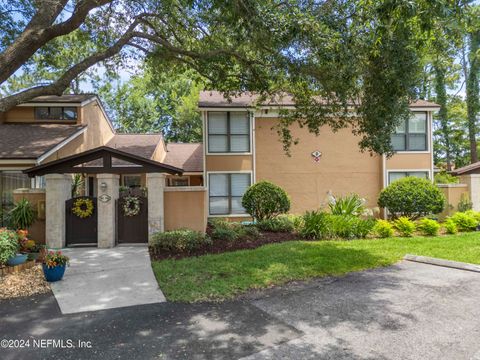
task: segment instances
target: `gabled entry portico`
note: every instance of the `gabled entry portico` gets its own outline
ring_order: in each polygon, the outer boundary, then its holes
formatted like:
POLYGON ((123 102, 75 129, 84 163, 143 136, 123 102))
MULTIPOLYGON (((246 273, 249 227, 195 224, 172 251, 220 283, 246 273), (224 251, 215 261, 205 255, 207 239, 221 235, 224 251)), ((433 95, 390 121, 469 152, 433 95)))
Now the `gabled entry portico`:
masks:
POLYGON ((66 211, 65 204, 71 197, 71 177, 65 174, 95 174, 97 179, 98 199, 96 208, 97 224, 98 247, 107 248, 115 246, 116 242, 116 201, 119 196, 119 177, 123 174, 146 174, 147 180, 148 198, 146 206, 148 206, 148 234, 164 230, 164 196, 165 174, 182 174, 183 170, 178 168, 111 148, 103 146, 28 169, 24 171, 29 177, 45 176, 46 182, 46 245, 51 248, 60 248, 70 244, 66 244, 66 211))

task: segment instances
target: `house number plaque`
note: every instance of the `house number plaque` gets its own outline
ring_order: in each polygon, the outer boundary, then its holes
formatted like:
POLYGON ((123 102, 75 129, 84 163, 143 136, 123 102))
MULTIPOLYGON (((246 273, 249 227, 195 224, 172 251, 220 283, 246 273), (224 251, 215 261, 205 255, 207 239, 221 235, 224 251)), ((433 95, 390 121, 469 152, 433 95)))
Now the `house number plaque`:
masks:
POLYGON ((98 199, 102 202, 106 203, 110 201, 111 199, 111 197, 110 196, 106 194, 103 194, 99 196, 98 199))

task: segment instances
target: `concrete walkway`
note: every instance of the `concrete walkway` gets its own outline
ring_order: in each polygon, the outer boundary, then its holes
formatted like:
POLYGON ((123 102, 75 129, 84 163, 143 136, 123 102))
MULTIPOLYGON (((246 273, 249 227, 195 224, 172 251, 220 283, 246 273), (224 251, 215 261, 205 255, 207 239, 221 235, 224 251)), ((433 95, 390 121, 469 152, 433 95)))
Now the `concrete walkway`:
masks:
POLYGON ((63 280, 51 284, 53 292, 63 314, 75 313, 162 302, 167 301, 158 286, 152 270, 147 247, 118 247, 110 249, 84 248, 73 248, 65 249, 64 253, 70 257, 70 265, 66 270, 63 280))

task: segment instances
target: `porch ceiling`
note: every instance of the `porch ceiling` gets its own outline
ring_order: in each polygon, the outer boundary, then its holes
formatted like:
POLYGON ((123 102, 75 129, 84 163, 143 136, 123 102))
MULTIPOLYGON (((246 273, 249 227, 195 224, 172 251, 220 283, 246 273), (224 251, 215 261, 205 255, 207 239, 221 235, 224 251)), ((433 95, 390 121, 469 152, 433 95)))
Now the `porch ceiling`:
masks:
POLYGON ((96 174, 102 173, 117 174, 148 173, 158 173, 179 174, 183 174, 183 169, 138 156, 105 146, 101 146, 81 153, 72 155, 64 158, 33 167, 22 171, 30 177, 41 176, 56 173, 60 174, 73 173, 96 174), (112 158, 125 161, 133 165, 126 165, 116 166, 112 164, 112 158), (103 164, 96 166, 83 166, 87 163, 99 159, 103 159, 103 164))

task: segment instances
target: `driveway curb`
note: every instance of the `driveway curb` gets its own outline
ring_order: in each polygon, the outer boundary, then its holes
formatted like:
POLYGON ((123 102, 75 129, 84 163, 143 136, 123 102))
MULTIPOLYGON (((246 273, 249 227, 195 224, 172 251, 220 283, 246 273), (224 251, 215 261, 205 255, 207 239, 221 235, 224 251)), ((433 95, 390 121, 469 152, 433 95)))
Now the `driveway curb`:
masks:
POLYGON ((403 259, 408 261, 428 264, 432 265, 445 267, 474 272, 480 273, 480 266, 473 264, 453 261, 436 258, 406 254, 403 259))

